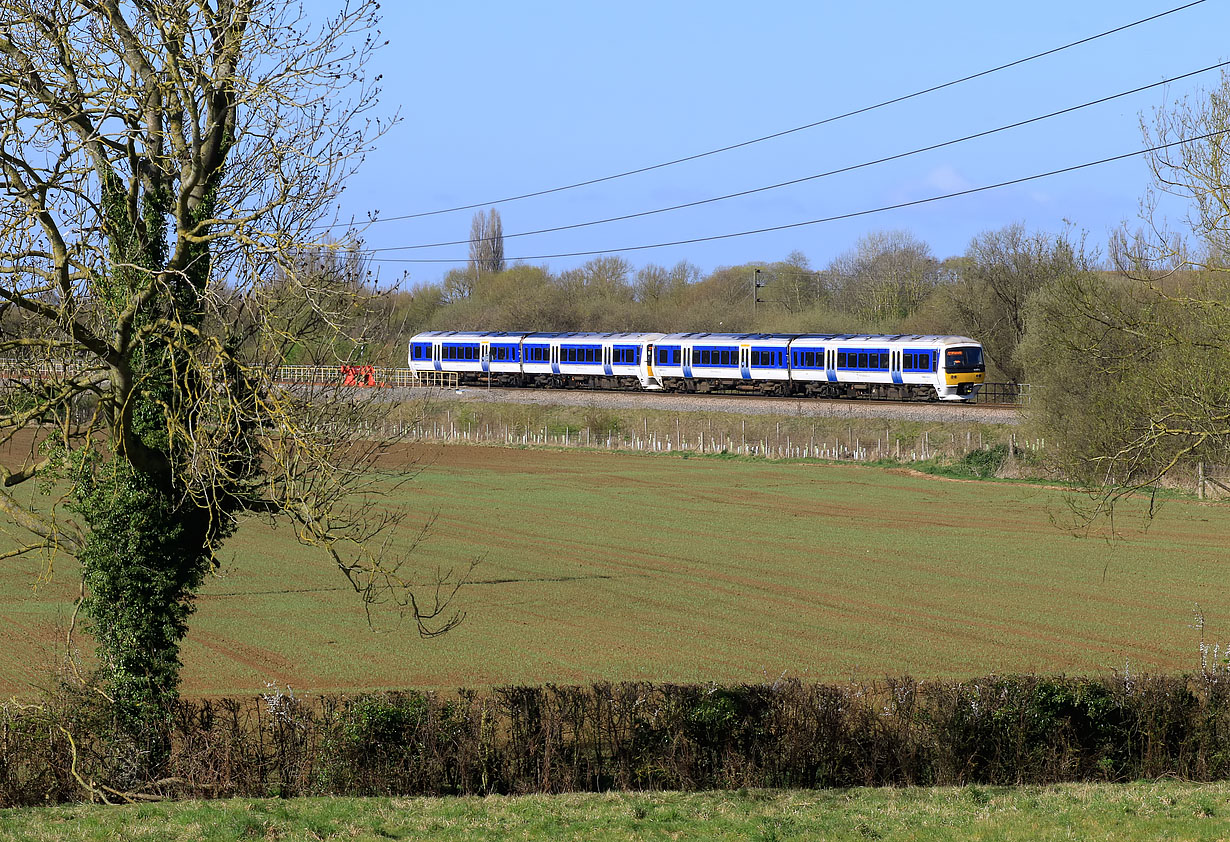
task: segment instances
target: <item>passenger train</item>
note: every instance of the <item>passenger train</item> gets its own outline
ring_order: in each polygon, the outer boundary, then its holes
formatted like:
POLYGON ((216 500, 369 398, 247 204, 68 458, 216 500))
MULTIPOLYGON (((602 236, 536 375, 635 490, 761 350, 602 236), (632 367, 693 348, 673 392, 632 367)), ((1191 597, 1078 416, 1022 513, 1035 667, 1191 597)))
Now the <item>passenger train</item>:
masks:
POLYGON ((870 397, 972 401, 985 377, 982 345, 969 337, 929 335, 671 333, 557 333, 429 331, 415 335, 409 342, 409 368, 419 371, 456 372, 463 382, 497 385, 578 388, 610 388, 697 392, 731 389, 762 394, 828 397, 870 397))

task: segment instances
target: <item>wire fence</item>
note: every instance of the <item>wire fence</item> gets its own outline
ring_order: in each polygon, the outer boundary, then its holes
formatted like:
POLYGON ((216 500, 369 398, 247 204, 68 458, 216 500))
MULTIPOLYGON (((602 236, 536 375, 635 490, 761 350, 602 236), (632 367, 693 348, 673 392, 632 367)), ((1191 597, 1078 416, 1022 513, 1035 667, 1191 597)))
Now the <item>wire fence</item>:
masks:
POLYGON ((813 423, 808 431, 785 421, 757 429, 746 422, 729 428, 689 428, 675 419, 662 427, 662 418, 651 422, 648 417, 621 429, 594 429, 584 426, 562 426, 552 423, 533 425, 495 420, 474 420, 471 415, 446 409, 439 417, 374 425, 359 434, 374 440, 407 440, 438 444, 462 444, 509 447, 538 447, 690 455, 752 456, 773 460, 836 460, 862 462, 889 460, 904 463, 959 458, 970 452, 1003 445, 1006 453, 1033 461, 1044 448, 1043 439, 1027 439, 1009 431, 999 436, 979 431, 920 430, 916 435, 901 436, 890 429, 874 434, 852 428, 840 433, 813 423))

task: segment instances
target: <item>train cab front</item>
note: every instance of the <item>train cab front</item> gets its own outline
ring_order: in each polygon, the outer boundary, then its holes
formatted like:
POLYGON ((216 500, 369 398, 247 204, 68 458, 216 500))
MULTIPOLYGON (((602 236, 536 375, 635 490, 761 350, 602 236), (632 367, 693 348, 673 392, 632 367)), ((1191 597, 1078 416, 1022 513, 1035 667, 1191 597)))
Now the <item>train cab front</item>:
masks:
POLYGON ((942 359, 942 369, 940 373, 940 384, 937 390, 941 399, 969 401, 974 399, 985 378, 985 366, 982 346, 972 343, 945 347, 942 359))

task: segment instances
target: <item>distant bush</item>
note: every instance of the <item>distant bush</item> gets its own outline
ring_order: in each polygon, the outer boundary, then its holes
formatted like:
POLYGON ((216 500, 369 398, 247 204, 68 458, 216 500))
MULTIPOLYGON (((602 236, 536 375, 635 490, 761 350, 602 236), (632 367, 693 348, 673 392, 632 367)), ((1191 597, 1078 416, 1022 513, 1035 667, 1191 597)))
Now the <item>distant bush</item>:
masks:
MULTIPOLYGON (((1208 780, 1230 777, 1230 676, 1207 672, 1199 676, 1076 678, 1060 676, 996 676, 960 682, 918 682, 908 678, 823 686, 793 680, 747 685, 596 684, 591 686, 502 687, 486 695, 464 690, 455 696, 410 692, 303 698, 274 690, 255 699, 181 701, 170 731, 174 752, 167 778, 141 786, 142 796, 185 797, 337 795, 428 795, 761 787, 836 787, 890 785, 1005 785, 1162 777, 1208 780)), ((0 804, 11 807, 92 798, 124 799, 107 781, 123 780, 124 771, 96 734, 107 726, 97 698, 63 694, 41 705, 0 707, 0 804)))

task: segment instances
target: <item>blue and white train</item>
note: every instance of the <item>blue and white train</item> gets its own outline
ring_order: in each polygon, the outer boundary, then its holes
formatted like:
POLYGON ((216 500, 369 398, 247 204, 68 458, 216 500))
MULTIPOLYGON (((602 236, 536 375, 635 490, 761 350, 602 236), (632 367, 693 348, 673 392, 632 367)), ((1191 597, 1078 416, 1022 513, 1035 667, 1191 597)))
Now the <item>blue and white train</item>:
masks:
POLYGON ((664 333, 556 333, 428 331, 414 336, 409 343, 409 367, 419 371, 457 372, 462 382, 498 385, 573 388, 608 388, 700 392, 732 389, 763 394, 829 397, 880 397, 898 399, 972 400, 983 382, 985 370, 982 345, 969 337, 928 335, 664 333))

